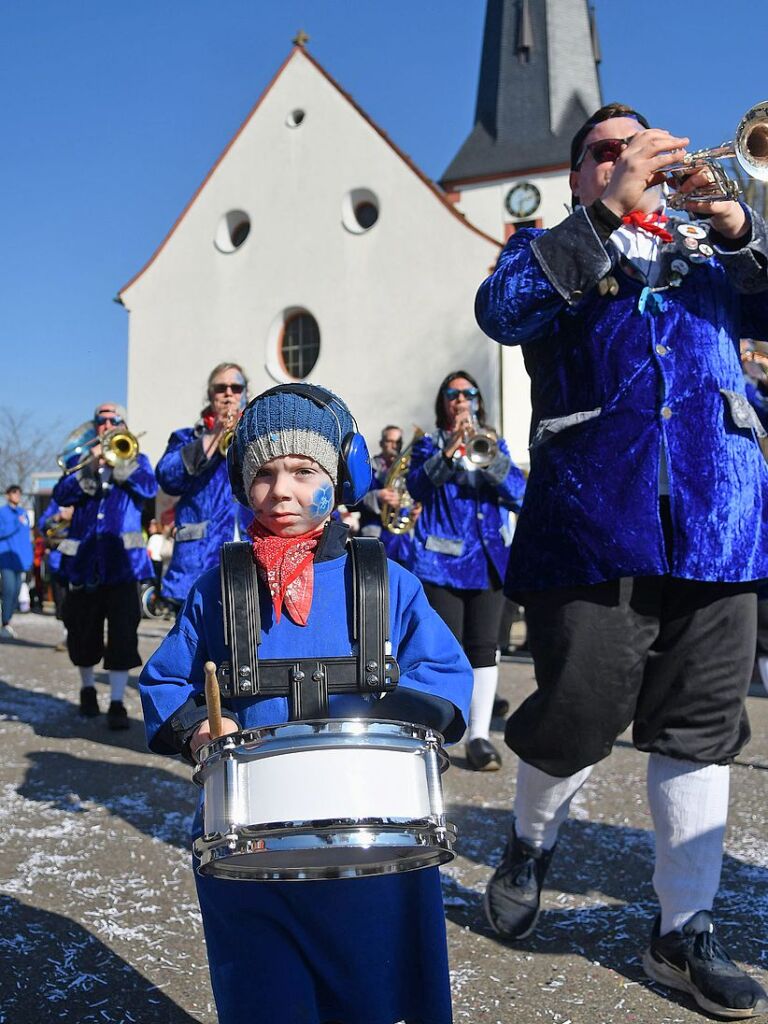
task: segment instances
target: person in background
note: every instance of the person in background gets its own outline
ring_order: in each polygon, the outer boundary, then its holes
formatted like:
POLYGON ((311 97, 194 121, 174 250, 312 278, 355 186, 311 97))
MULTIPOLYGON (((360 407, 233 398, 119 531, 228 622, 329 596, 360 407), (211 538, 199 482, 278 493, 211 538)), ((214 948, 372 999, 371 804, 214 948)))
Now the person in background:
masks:
POLYGON ((39 519, 39 527, 45 538, 47 551, 46 560, 46 575, 50 582, 54 602, 56 619, 61 623, 62 639, 54 646, 56 651, 62 653, 67 651, 66 632, 63 622, 63 610, 68 588, 67 581, 61 572, 62 554, 59 548, 60 543, 67 537, 74 510, 72 506, 60 507, 52 497, 39 519))
MULTIPOLYGON (((380 451, 371 458, 373 480, 371 489, 358 506, 360 513, 360 532, 362 536, 378 537, 384 545, 388 556, 408 568, 411 553, 413 536, 412 530, 394 534, 382 524, 382 509, 385 504, 396 508, 399 503, 399 495, 396 489, 385 485, 395 460, 401 455, 403 444, 403 434, 401 428, 390 423, 382 429, 380 440, 380 451)), ((416 503, 413 518, 417 518, 421 508, 416 503)))
POLYGON ((6 505, 0 508, 0 596, 1 610, 0 639, 7 640, 16 638, 16 633, 10 624, 13 615, 17 608, 24 573, 32 569, 33 559, 33 548, 28 514, 21 504, 21 487, 17 484, 11 484, 5 491, 6 505))
POLYGON ((503 532, 507 525, 507 509, 519 511, 525 489, 524 474, 512 463, 505 440, 496 436, 492 458, 481 468, 467 456, 467 445, 477 427, 494 437, 486 424, 483 398, 476 380, 465 369, 449 373, 439 387, 435 402, 437 433, 423 436, 414 442, 406 489, 423 506, 414 531, 411 569, 422 581, 428 600, 459 640, 473 669, 474 685, 465 751, 470 769, 481 771, 498 770, 502 758, 489 738, 498 678, 497 646, 503 603, 502 584, 508 558, 503 532))
POLYGON ((147 552, 153 567, 156 591, 159 595, 163 569, 163 554, 164 538, 162 530, 157 520, 153 518, 149 522, 147 528, 148 535, 147 546, 147 552))
POLYGON ((173 554, 162 581, 161 597, 178 611, 186 598, 192 584, 199 574, 218 563, 221 545, 244 536, 252 517, 248 510, 239 506, 232 495, 226 468, 226 443, 248 401, 248 383, 243 369, 234 362, 221 362, 210 372, 206 387, 207 403, 197 424, 174 431, 156 468, 157 481, 165 493, 180 498, 175 507, 175 526, 173 554))
POLYGON ((65 473, 54 488, 53 499, 61 506, 75 507, 67 537, 58 545, 62 556, 61 571, 69 583, 63 613, 70 659, 80 673, 80 714, 92 718, 100 713, 95 686, 95 666, 103 658, 109 677, 111 699, 107 715, 107 726, 113 730, 129 729, 129 720, 123 699, 131 668, 141 665, 137 633, 140 620, 139 582, 153 576, 141 527, 143 504, 157 494, 157 484, 148 458, 140 452, 132 458, 118 459, 112 467, 105 461, 101 441, 112 429, 126 429, 125 410, 117 403, 105 402, 96 407, 93 420, 96 436, 89 460, 78 471, 65 473), (107 625, 107 643, 103 642, 105 621, 107 625))

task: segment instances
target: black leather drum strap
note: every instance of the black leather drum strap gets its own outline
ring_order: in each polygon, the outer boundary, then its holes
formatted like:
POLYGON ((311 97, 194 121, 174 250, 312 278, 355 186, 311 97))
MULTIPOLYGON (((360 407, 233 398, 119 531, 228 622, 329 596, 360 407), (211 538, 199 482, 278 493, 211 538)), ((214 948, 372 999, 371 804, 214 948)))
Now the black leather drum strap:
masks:
POLYGON ((371 693, 395 690, 399 677, 399 668, 389 649, 389 579, 385 551, 380 541, 373 538, 354 538, 349 542, 353 586, 352 637, 358 653, 347 657, 317 657, 310 659, 277 659, 259 660, 260 627, 259 583, 250 543, 228 543, 223 546, 221 557, 221 582, 225 639, 230 651, 230 662, 219 665, 219 683, 225 697, 251 697, 257 694, 288 697, 291 720, 327 717, 329 694, 357 692, 371 693))
POLYGON ((222 679, 222 690, 230 696, 251 696, 259 692, 258 647, 261 641, 260 630, 260 611, 257 572, 252 556, 252 546, 246 542, 230 542, 223 545, 221 556, 221 583, 225 641, 230 651, 230 659, 228 679, 222 679))
POLYGON ((354 600, 353 634, 358 646, 359 686, 362 692, 380 692, 385 688, 389 637, 389 604, 387 559, 383 544, 377 538, 352 538, 350 545, 352 565, 354 600))

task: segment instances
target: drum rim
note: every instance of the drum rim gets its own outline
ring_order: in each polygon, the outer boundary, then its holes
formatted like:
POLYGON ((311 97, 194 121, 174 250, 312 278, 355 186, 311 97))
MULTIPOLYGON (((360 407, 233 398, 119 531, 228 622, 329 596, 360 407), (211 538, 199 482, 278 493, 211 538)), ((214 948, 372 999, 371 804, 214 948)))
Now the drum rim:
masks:
POLYGON ((326 830, 321 822, 313 823, 307 822, 304 831, 264 836, 272 843, 271 853, 297 853, 311 850, 346 849, 391 849, 396 846, 413 849, 413 857, 340 867, 331 865, 320 868, 276 867, 253 870, 252 866, 238 870, 236 862, 243 855, 253 856, 254 851, 246 846, 255 841, 256 837, 241 838, 238 834, 223 836, 210 845, 202 836, 193 845, 195 855, 199 860, 196 870, 200 875, 230 880, 285 881, 305 881, 348 878, 403 873, 444 864, 455 858, 454 844, 457 836, 456 826, 447 820, 440 823, 423 819, 411 826, 393 824, 387 827, 384 819, 379 819, 380 825, 362 823, 338 829, 338 821, 330 819, 326 830), (219 862, 229 862, 230 870, 224 873, 216 870, 219 862), (316 846, 309 846, 306 841, 315 838, 316 846))
POLYGON ((382 738, 416 740, 424 744, 436 744, 441 751, 445 740, 441 733, 429 727, 396 720, 355 717, 343 717, 286 722, 243 729, 216 739, 200 748, 197 753, 198 763, 195 769, 195 775, 215 755, 267 739, 297 740, 332 733, 338 738, 348 737, 349 742, 377 731, 382 738), (345 734, 339 730, 341 724, 355 727, 345 734))

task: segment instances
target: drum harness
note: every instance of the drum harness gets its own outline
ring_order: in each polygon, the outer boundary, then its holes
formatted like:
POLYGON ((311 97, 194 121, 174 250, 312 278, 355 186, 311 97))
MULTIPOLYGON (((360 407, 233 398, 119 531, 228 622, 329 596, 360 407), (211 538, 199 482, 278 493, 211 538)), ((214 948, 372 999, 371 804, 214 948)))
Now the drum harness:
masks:
POLYGON ((345 657, 290 659, 258 659, 258 648, 261 642, 261 627, 258 573, 249 543, 231 542, 223 545, 221 557, 221 582, 225 641, 229 649, 230 661, 221 663, 218 676, 222 696, 230 698, 288 697, 289 721, 329 718, 329 695, 346 693, 381 694, 395 690, 400 675, 397 661, 391 654, 389 610, 389 579, 384 545, 376 538, 352 538, 348 541, 353 585, 353 609, 352 636, 355 653, 345 657))

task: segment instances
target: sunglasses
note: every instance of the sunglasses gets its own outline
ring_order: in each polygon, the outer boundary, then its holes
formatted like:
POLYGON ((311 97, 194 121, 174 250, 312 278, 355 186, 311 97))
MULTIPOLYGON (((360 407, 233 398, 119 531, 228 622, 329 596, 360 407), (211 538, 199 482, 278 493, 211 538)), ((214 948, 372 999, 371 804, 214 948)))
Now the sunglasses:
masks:
POLYGON ((123 418, 118 415, 97 415, 95 418, 95 425, 104 425, 108 423, 115 425, 119 425, 124 423, 123 418))
POLYGON ((599 164, 607 162, 615 163, 629 143, 633 137, 599 140, 585 145, 576 163, 576 170, 579 169, 589 151, 595 163, 599 164))
POLYGON ((211 390, 212 394, 219 395, 223 395, 229 390, 231 390, 233 394, 240 395, 245 389, 245 385, 241 383, 218 383, 212 385, 211 390))
POLYGON ((476 387, 470 387, 462 389, 451 387, 446 387, 443 391, 445 398, 449 401, 455 400, 461 395, 462 395, 469 400, 477 398, 480 390, 476 387))

